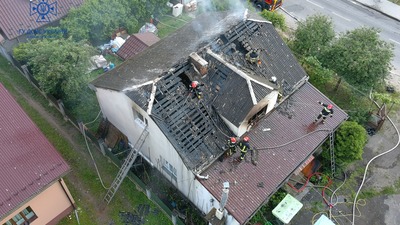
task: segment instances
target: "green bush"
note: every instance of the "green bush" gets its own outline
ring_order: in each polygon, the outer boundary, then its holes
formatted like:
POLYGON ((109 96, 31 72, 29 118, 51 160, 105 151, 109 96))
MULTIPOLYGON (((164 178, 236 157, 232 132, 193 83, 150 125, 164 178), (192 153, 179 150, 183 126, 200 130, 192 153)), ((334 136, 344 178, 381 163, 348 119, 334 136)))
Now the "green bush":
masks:
POLYGON ((272 195, 269 200, 268 203, 261 207, 261 209, 251 218, 250 223, 253 224, 259 222, 263 223, 264 222, 267 220, 272 220, 275 218, 272 214, 272 210, 280 203, 287 194, 287 192, 282 189, 280 189, 272 195))
POLYGON ((310 77, 309 81, 315 86, 320 89, 324 89, 326 84, 328 83, 332 80, 334 73, 332 70, 327 69, 323 67, 316 57, 310 56, 302 59, 301 58, 301 63, 303 67, 307 73, 310 77))
POLYGON ((264 10, 261 12, 261 16, 269 21, 276 27, 282 30, 282 31, 286 31, 287 29, 286 22, 285 24, 285 19, 284 15, 278 13, 274 11, 275 12, 264 10))
MULTIPOLYGON (((336 163, 342 166, 345 166, 352 162, 357 160, 361 160, 362 158, 363 151, 367 141, 367 135, 366 131, 362 126, 355 122, 351 121, 345 121, 339 128, 336 133, 335 138, 334 148, 335 156, 336 163)), ((322 156, 325 160, 330 161, 331 156, 330 155, 330 150, 325 146, 323 151, 322 156)))

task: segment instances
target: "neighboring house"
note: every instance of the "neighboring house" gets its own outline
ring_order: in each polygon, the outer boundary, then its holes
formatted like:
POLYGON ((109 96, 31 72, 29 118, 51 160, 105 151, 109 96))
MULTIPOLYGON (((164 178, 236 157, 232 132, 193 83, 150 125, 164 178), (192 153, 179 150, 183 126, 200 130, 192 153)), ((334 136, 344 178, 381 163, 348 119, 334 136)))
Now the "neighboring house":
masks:
POLYGON ((75 203, 67 187, 62 178, 69 172, 70 168, 57 151, 49 142, 39 129, 26 114, 4 87, 0 82, 0 151, 1 155, 0 160, 0 225, 30 224, 35 225, 55 225, 72 211, 75 203))
POLYGON ((123 133, 132 145, 136 142, 143 130, 147 129, 149 133, 140 151, 141 155, 153 165, 184 195, 205 214, 219 207, 224 182, 230 182, 230 193, 224 212, 225 224, 245 224, 270 197, 277 190, 286 183, 290 176, 309 159, 316 150, 347 117, 346 113, 335 105, 335 115, 327 123, 316 128, 311 124, 322 108, 316 101, 332 102, 307 81, 308 77, 270 22, 238 18, 233 15, 209 14, 199 17, 176 32, 120 66, 91 82, 95 91, 104 117, 123 133), (245 162, 236 165, 232 163, 233 157, 220 161, 224 153, 227 140, 231 136, 240 136, 248 134, 252 148, 258 148, 258 166, 245 162), (189 85, 195 79, 203 84, 203 96, 201 101, 189 92, 189 85), (257 57, 248 58, 251 52, 257 52, 257 57))
POLYGON ((31 34, 34 32, 40 32, 43 34, 44 30, 38 30, 66 16, 71 8, 78 8, 83 2, 83 0, 45 0, 47 1, 39 0, 2 0, 0 3, 0 54, 4 55, 7 58, 9 58, 8 52, 11 52, 13 46, 21 42, 26 41, 26 36, 31 34), (3 43, 1 40, 3 36, 3 43))
POLYGON ((150 46, 154 44, 160 40, 155 34, 150 32, 145 32, 147 33, 140 33, 134 34, 128 37, 125 42, 118 50, 116 54, 122 58, 124 60, 126 60, 142 52, 150 46))

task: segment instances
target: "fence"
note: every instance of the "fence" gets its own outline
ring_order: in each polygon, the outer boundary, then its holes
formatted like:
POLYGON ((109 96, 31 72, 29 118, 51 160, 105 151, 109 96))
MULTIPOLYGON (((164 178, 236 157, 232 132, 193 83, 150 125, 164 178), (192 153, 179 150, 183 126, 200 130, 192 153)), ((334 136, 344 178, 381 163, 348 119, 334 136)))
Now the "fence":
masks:
MULTIPOLYGON (((65 120, 70 122, 76 129, 80 131, 79 125, 79 121, 75 118, 73 114, 65 108, 63 102, 51 95, 47 94, 42 91, 38 82, 28 70, 26 65, 22 65, 12 57, 11 58, 12 63, 21 73, 35 88, 39 90, 42 95, 50 102, 52 106, 58 110, 65 120)), ((157 195, 153 194, 140 179, 140 178, 130 171, 127 176, 136 186, 138 190, 142 192, 166 214, 170 217, 173 223, 179 225, 184 225, 184 224, 171 209, 169 209, 167 205, 165 205, 157 195)), ((85 129, 85 134, 92 142, 102 154, 112 160, 115 165, 119 168, 122 164, 120 160, 109 151, 104 149, 101 143, 90 130, 85 129)))

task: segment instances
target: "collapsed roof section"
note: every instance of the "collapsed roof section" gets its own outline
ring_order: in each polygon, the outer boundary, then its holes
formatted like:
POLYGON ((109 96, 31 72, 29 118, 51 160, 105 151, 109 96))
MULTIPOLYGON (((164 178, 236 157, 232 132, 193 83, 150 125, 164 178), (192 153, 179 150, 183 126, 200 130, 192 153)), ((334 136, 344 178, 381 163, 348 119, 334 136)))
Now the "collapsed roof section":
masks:
MULTIPOLYGON (((175 69, 161 79, 156 85, 156 89, 154 103, 151 116, 176 149, 188 168, 194 170, 200 170, 211 163, 217 157, 223 153, 223 148, 226 142, 225 135, 231 135, 230 131, 210 103, 213 97, 212 92, 204 94, 204 98, 200 100, 192 93, 189 90, 193 68, 188 62, 184 62, 175 66, 175 69)), ((209 89, 209 82, 204 87, 209 89)))
POLYGON ((293 86, 297 84, 307 76, 307 75, 303 69, 299 64, 288 47, 283 41, 274 27, 270 22, 264 21, 247 20, 238 24, 226 32, 220 35, 218 39, 211 43, 211 47, 214 52, 223 56, 226 61, 242 70, 248 74, 257 77, 263 77, 268 80, 275 76, 280 84, 284 81, 293 86), (250 63, 245 56, 252 51, 257 51, 259 62, 257 63, 250 63))

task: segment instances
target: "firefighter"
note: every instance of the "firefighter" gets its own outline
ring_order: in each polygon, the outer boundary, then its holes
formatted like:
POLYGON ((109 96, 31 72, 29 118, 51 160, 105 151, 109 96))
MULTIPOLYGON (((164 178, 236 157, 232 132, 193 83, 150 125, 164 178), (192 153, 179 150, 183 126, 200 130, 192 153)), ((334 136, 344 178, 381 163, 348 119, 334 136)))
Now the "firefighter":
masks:
POLYGON ((236 148, 237 142, 235 137, 230 137, 232 138, 228 139, 228 156, 230 156, 234 154, 235 152, 236 154, 236 148))
POLYGON ((193 92, 197 98, 201 99, 202 97, 202 92, 200 88, 200 87, 204 85, 205 84, 201 84, 197 81, 192 81, 189 87, 189 88, 192 94, 193 92))
POLYGON ((259 57, 258 51, 254 50, 252 50, 248 52, 245 56, 246 60, 253 64, 256 64, 256 62, 258 66, 259 65, 258 63, 262 64, 260 63, 262 62, 258 60, 260 60, 259 57))
POLYGON ((248 136, 245 136, 242 141, 239 142, 239 147, 241 151, 241 155, 239 159, 239 161, 242 161, 244 158, 247 152, 250 148, 249 140, 250 140, 248 136))
POLYGON ((328 116, 332 117, 333 115, 333 105, 331 104, 327 104, 323 103, 320 101, 317 102, 322 105, 323 107, 324 105, 324 107, 320 113, 314 121, 313 123, 316 123, 322 116, 322 123, 324 124, 326 119, 328 116))

